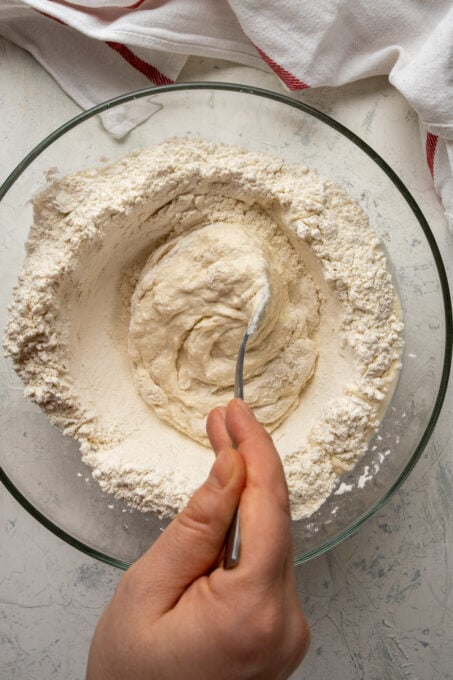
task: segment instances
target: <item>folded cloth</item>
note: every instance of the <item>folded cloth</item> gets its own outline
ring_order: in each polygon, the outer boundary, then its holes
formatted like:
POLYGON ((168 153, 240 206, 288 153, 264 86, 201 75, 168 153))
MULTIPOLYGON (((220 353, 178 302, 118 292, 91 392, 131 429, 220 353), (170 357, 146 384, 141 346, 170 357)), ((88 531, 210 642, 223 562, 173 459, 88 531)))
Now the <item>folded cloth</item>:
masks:
MULTIPOLYGON (((319 0, 315 4, 296 0, 112 0, 0 0, 0 34, 32 53, 76 102, 86 108, 117 95, 150 86, 171 83, 177 78, 188 56, 193 55, 225 59, 249 66, 273 70, 289 90, 295 91, 310 87, 339 85, 370 76, 387 74, 391 83, 400 91, 418 114, 426 160, 443 203, 448 223, 453 232, 453 8, 451 0, 431 0, 425 3, 408 0, 362 0, 348 4, 342 0, 319 0)), ((140 101, 131 103, 119 119, 115 111, 104 114, 103 123, 112 134, 121 137, 151 114, 150 104, 140 101)))

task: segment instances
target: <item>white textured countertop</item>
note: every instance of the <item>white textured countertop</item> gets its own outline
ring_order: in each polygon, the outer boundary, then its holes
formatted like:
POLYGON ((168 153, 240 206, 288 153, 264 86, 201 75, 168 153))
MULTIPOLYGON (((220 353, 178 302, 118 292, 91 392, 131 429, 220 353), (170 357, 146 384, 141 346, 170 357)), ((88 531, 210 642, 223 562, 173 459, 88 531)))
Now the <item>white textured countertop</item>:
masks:
MULTIPOLYGON (((312 644, 308 656, 293 678, 384 680, 388 679, 431 680, 453 678, 453 459, 452 452, 453 394, 450 386, 438 424, 423 456, 400 491, 355 535, 327 553, 297 568, 300 596, 312 629, 312 644)), ((83 555, 43 528, 1 487, 0 492, 0 679, 5 680, 83 680, 89 642, 99 616, 123 572, 83 555)), ((338 88, 303 92, 300 98, 324 111, 353 130, 381 154, 402 179, 419 204, 433 230, 452 281, 453 267, 453 236, 449 234, 423 155, 416 117, 404 99, 381 77, 338 88)), ((0 38, 0 183, 35 144, 79 110, 31 56, 0 38)), ((180 80, 221 80, 245 83, 283 91, 274 75, 207 59, 190 59, 180 80)))

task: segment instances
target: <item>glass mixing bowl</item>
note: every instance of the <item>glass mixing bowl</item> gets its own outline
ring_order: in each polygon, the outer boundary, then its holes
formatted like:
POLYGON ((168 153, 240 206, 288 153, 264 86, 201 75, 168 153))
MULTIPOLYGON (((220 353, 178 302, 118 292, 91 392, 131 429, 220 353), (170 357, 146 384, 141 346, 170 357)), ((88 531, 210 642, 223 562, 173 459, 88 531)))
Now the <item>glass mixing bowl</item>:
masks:
MULTIPOLYGON (((436 242, 417 204, 394 172, 371 148, 339 123, 306 105, 280 95, 255 88, 215 83, 195 83, 149 89, 117 98, 77 116, 51 134, 24 158, 0 189, 0 273, 2 301, 0 322, 3 333, 12 290, 24 260, 24 245, 32 219, 31 199, 46 183, 49 170, 59 176, 92 166, 110 163, 130 151, 153 145, 171 136, 200 137, 275 155, 291 163, 307 165, 340 184, 365 210, 384 247, 404 311, 405 341, 401 373, 387 412, 365 455, 351 472, 340 479, 350 491, 340 494, 334 492, 312 517, 293 523, 296 564, 323 552, 351 534, 387 500, 407 476, 424 449, 438 417, 447 384, 452 345, 452 316, 447 281, 436 242), (119 142, 104 131, 98 115, 104 113, 120 122, 132 104, 151 116, 119 142)), ((81 459, 76 443, 60 434, 34 404, 24 398, 22 385, 8 360, 0 359, 1 480, 30 513, 62 539, 93 556, 124 569, 142 554, 168 523, 151 514, 143 514, 102 491, 81 459)))

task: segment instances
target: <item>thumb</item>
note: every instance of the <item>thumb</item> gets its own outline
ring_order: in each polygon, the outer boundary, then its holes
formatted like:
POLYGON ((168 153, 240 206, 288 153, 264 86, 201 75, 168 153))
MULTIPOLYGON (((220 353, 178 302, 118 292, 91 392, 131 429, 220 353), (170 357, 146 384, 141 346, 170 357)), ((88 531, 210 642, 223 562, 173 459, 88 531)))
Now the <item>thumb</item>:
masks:
POLYGON ((194 580, 210 571, 216 563, 223 548, 227 531, 231 522, 245 483, 245 467, 242 457, 231 447, 227 446, 219 451, 206 482, 197 490, 183 510, 177 516, 155 543, 132 568, 136 573, 138 569, 144 580, 152 579, 152 606, 161 614, 171 609, 187 588, 194 580))

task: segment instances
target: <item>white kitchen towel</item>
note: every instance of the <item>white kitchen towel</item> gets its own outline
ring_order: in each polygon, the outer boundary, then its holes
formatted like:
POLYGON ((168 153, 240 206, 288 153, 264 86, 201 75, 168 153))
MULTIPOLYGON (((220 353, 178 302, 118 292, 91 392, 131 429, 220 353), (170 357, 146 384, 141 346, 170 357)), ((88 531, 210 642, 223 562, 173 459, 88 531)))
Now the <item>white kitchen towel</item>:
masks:
MULTIPOLYGON (((339 85, 370 76, 387 74, 391 83, 401 92, 418 114, 427 163, 444 206, 449 226, 453 232, 453 6, 451 0, 431 0, 427 2, 412 0, 355 0, 319 0, 315 3, 299 0, 106 0, 0 0, 0 34, 29 51, 79 104, 86 108, 117 95, 145 87, 174 82, 189 55, 206 56, 224 59, 255 67, 272 69, 289 89, 295 91, 310 87, 339 85)), ((104 125, 114 136, 121 136, 148 116, 151 111, 144 102, 131 103, 120 121, 114 113, 104 115, 104 125)))

